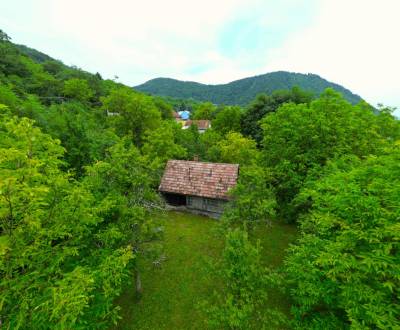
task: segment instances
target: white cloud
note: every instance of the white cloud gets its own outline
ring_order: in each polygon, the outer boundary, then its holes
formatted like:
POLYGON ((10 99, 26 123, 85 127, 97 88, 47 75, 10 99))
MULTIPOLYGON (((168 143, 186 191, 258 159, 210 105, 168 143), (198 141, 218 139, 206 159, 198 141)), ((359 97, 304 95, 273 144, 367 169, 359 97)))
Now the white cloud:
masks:
POLYGON ((280 48, 269 54, 264 70, 268 71, 281 69, 307 73, 308 72, 316 73, 330 80, 341 84, 362 96, 374 104, 381 102, 391 106, 400 106, 400 62, 400 46, 399 42, 400 22, 398 15, 400 11, 400 2, 396 0, 375 1, 371 0, 322 0, 317 19, 314 24, 305 30, 295 34, 280 48))
POLYGON ((75 56, 71 58, 81 65, 86 64, 85 68, 93 71, 103 67, 106 76, 117 74, 125 83, 136 84, 157 76, 179 76, 189 68, 200 63, 204 63, 204 55, 212 51, 218 36, 218 31, 223 24, 242 7, 248 6, 251 2, 240 0, 200 1, 189 1, 179 0, 161 1, 151 0, 146 2, 140 1, 117 0, 111 3, 107 1, 88 1, 73 0, 52 2, 51 12, 52 24, 63 39, 69 40, 78 46, 75 56))

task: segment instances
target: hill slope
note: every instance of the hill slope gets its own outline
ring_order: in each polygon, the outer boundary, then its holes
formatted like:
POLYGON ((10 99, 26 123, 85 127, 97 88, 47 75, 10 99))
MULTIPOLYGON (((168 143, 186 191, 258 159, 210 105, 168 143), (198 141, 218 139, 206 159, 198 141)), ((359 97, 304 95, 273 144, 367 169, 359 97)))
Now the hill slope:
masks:
POLYGON ((136 90, 155 95, 168 96, 183 99, 192 98, 199 101, 210 101, 216 104, 224 104, 231 105, 236 104, 241 105, 245 105, 252 101, 257 94, 261 93, 265 93, 269 94, 275 90, 288 89, 297 86, 305 90, 310 91, 318 95, 327 88, 332 88, 342 93, 345 98, 352 103, 357 103, 362 100, 359 96, 354 94, 347 89, 337 84, 328 81, 315 74, 304 74, 279 71, 237 80, 226 84, 214 85, 208 85, 195 82, 189 82, 166 78, 157 78, 135 87, 136 90))

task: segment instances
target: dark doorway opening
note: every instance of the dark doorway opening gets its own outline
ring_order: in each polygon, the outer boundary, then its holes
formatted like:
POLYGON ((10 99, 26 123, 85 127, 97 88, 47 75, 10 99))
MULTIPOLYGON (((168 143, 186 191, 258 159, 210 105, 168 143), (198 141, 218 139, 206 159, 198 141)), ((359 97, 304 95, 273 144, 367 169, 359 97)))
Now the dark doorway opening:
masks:
POLYGON ((174 206, 185 206, 186 204, 186 196, 184 195, 169 193, 163 193, 164 197, 167 203, 174 206))

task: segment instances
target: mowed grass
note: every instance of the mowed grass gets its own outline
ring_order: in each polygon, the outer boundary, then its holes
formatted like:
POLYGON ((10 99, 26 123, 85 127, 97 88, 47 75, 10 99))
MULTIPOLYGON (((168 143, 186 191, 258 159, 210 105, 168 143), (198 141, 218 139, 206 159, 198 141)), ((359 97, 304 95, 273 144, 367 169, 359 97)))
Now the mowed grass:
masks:
MULTIPOLYGON (((223 248, 223 241, 217 233, 218 222, 208 218, 185 213, 169 212, 165 215, 165 228, 164 253, 167 259, 157 268, 150 262, 142 262, 142 277, 143 295, 139 298, 135 295, 133 287, 127 289, 116 302, 122 307, 122 318, 116 328, 121 330, 144 329, 206 329, 207 316, 197 308, 198 303, 210 297, 217 285, 210 269, 207 265, 208 261, 219 257, 223 248)), ((255 231, 254 237, 262 239, 263 255, 266 264, 274 267, 281 264, 287 245, 295 240, 296 231, 294 226, 279 224, 273 224, 272 226, 259 228, 255 231)), ((287 313, 289 308, 289 302, 279 291, 270 293, 271 306, 287 313)))

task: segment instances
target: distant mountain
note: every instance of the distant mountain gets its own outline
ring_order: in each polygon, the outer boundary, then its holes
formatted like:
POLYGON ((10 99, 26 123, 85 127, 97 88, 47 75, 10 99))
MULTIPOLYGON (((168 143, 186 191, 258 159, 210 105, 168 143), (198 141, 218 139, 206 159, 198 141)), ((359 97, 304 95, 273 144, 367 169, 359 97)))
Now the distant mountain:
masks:
POLYGON ((167 78, 156 78, 133 88, 139 91, 155 95, 172 97, 182 99, 187 99, 191 98, 200 101, 210 101, 216 104, 237 105, 246 105, 253 100, 256 95, 260 93, 265 93, 269 94, 276 90, 288 89, 297 86, 307 91, 310 91, 318 95, 323 92, 326 88, 332 88, 340 92, 349 101, 354 104, 362 100, 360 96, 337 84, 328 81, 315 74, 306 74, 294 73, 283 71, 278 71, 234 81, 226 84, 212 85, 208 85, 195 82, 183 81, 167 78))

